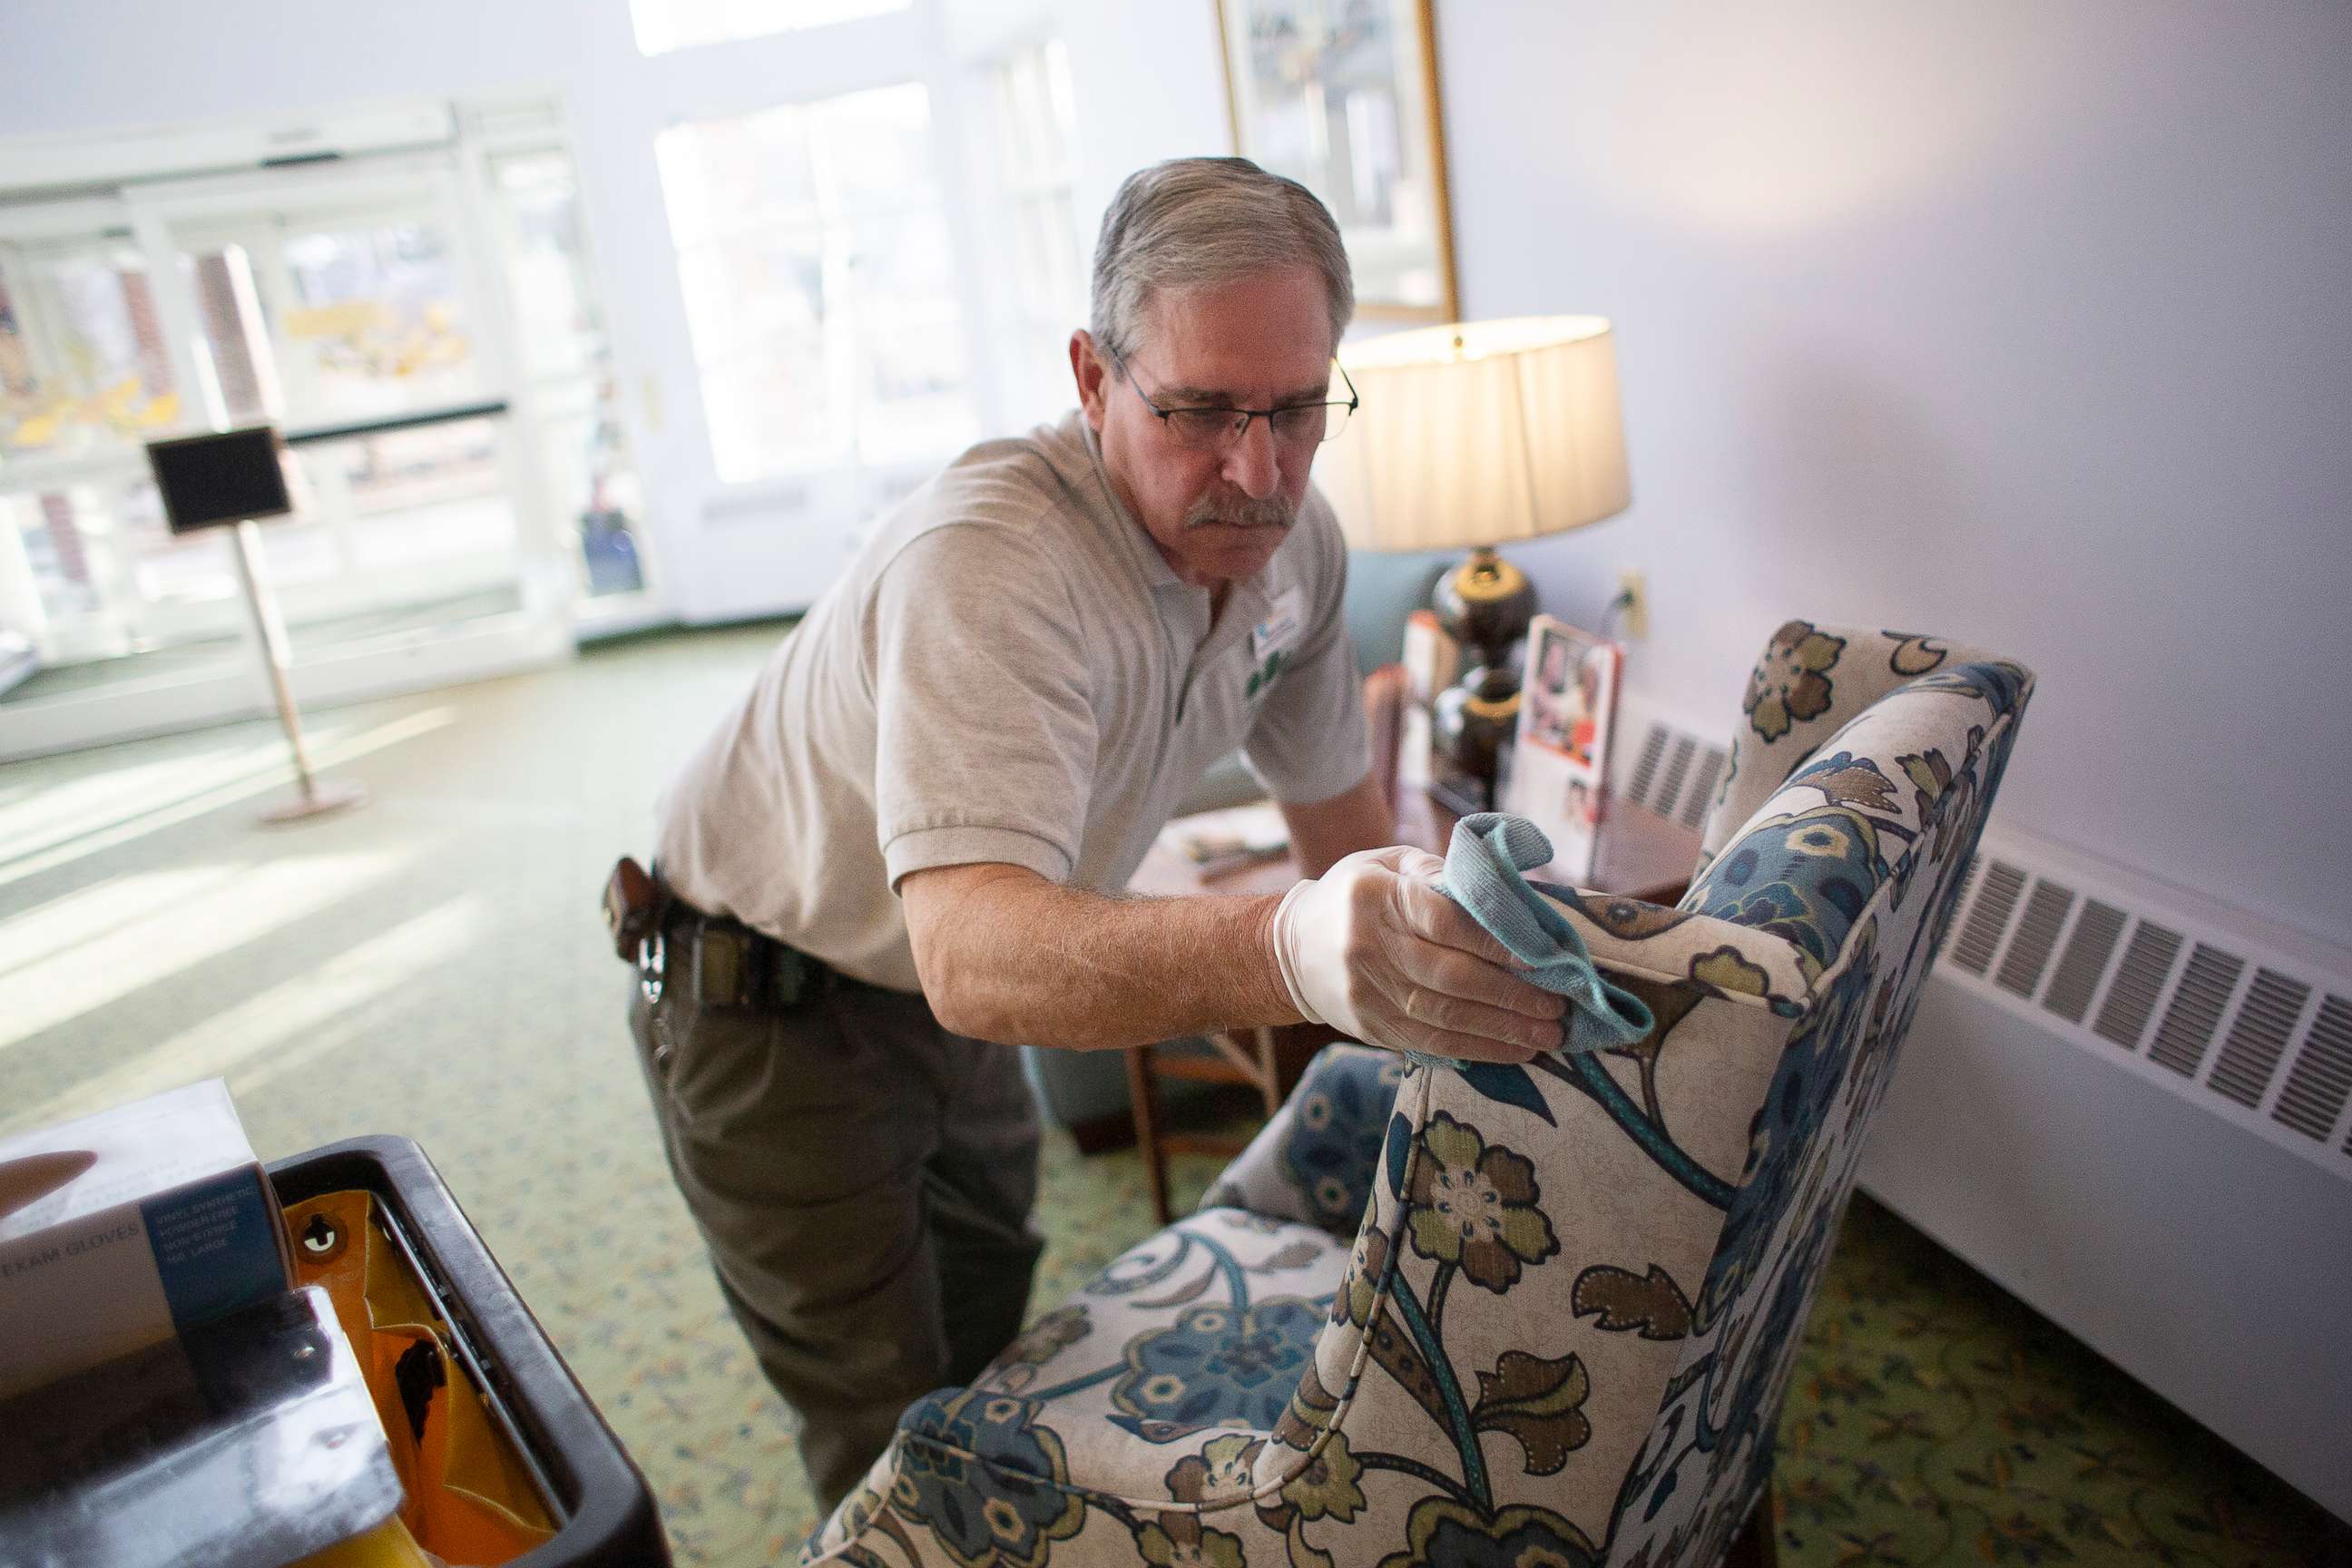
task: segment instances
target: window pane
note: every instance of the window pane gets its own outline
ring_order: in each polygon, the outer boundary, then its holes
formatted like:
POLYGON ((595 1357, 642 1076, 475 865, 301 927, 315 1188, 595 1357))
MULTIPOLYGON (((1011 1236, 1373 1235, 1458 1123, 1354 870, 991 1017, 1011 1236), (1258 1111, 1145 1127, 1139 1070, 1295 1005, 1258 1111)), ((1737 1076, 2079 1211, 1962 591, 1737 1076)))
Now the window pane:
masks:
POLYGON ((618 405, 618 386, 579 203, 577 173, 568 153, 551 150, 502 155, 491 163, 522 357, 536 395, 541 449, 556 517, 576 532, 582 581, 591 597, 639 591, 646 585, 636 536, 644 517, 642 493, 618 405))
POLYGON ((657 134, 655 146, 674 244, 682 250, 729 234, 784 226, 814 226, 819 220, 815 175, 808 138, 807 112, 798 106, 787 106, 730 120, 671 127, 657 134))
POLYGON ((851 275, 861 354, 857 416, 858 456, 870 460, 949 451, 970 442, 975 432, 964 389, 967 378, 945 220, 934 210, 868 216, 856 226, 851 275))
POLYGON ((653 55, 709 43, 798 30, 907 9, 912 0, 629 0, 639 52, 653 55))
POLYGON ((835 398, 831 395, 822 343, 812 339, 785 337, 750 342, 740 354, 703 369, 701 379, 718 477, 726 483, 742 482, 838 458, 845 443, 835 398))
POLYGON ((1069 148, 1075 134, 1066 51, 1057 39, 1018 52, 1003 61, 997 68, 998 135, 1008 184, 1019 188, 1068 181, 1069 148))
POLYGON ((996 191, 984 214, 990 251, 1002 257, 992 280, 1017 307, 1003 315, 992 351, 995 377, 1013 417, 1044 419, 1067 407, 1070 393, 1069 370, 1061 347, 1072 326, 1085 320, 1085 248, 1075 220, 1071 169, 1074 134, 1067 53, 1058 39, 1008 52, 992 62, 992 148, 996 191))
POLYGON ((95 238, 62 244, 0 247, 0 459, 36 453, 69 456, 131 447, 178 422, 181 407, 144 259, 128 242, 95 238))
POLYGON ((708 364, 739 350, 744 340, 782 332, 814 336, 822 331, 824 318, 824 255, 821 234, 814 230, 752 234, 698 248, 678 258, 697 360, 708 364))
POLYGON ((17 532, 39 616, 33 625, 10 627, 28 633, 46 663, 57 665, 236 637, 238 623, 237 584, 224 530, 175 537, 168 532, 153 485, 143 475, 0 497, 0 524, 17 532))
POLYGON ((291 353, 301 358, 310 394, 288 412, 291 420, 358 418, 479 397, 482 385, 460 295, 454 252, 436 225, 396 220, 383 224, 295 230, 283 243, 283 262, 292 288, 278 324, 291 353))
POLYGON ((501 202, 507 265, 518 317, 518 335, 526 374, 534 380, 594 374, 605 355, 604 329, 588 260, 574 172, 569 156, 552 152, 506 157, 495 162, 492 172, 501 202))
POLYGON ((504 500, 499 443, 504 438, 499 426, 490 420, 469 420, 370 437, 324 448, 320 458, 339 462, 352 498, 353 565, 369 570, 474 554, 503 555, 513 549, 514 510, 504 500))
POLYGON ((833 202, 842 208, 934 200, 928 91, 918 83, 846 95, 815 107, 822 163, 833 202))
POLYGON ((957 286, 931 155, 928 92, 917 83, 662 132, 656 147, 719 477, 733 483, 797 468, 900 455, 945 456, 973 434, 957 286))

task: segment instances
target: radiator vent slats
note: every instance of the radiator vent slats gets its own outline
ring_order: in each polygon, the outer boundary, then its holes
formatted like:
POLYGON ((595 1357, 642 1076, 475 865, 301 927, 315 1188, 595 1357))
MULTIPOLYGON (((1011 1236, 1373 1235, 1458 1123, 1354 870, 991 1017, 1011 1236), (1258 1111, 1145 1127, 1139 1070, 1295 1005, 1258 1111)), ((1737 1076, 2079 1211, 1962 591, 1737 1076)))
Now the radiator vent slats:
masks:
POLYGON ((1687 774, 1697 744, 1693 737, 1683 735, 1675 743, 1664 777, 1659 781, 1657 795, 1652 808, 1662 815, 1670 815, 1675 802, 1687 774))
POLYGON ((2187 1077, 2194 1077, 2210 1045, 2217 1026, 2244 968, 2243 959, 2200 942, 2193 950, 2179 985, 2158 1031, 2150 1054, 2154 1060, 2187 1077))
POLYGON ((1952 962, 1974 974, 1984 974, 2024 883, 2024 872, 1998 859, 1989 862, 1982 879, 1982 885, 1965 926, 1953 945, 1952 962))
POLYGON ((1650 790, 1667 742, 1667 731, 1664 726, 1654 723, 1650 727, 1624 792, 1627 799, 1634 804, 1645 806, 1651 805, 1650 790))
POLYGON ((1711 805, 1728 755, 1723 748, 1709 746, 1704 752, 1698 772, 1693 778, 1680 811, 1676 815, 1685 826, 1696 828, 1703 826, 1706 816, 1711 805))
POLYGON ((1986 860, 1985 857, 1972 855, 1966 865, 1953 906, 1955 910, 1967 907, 1980 877, 1986 860))
POLYGON ((2209 1081, 2213 1090, 2248 1108, 2258 1108, 2312 989, 2307 984, 2264 967, 2257 971, 2209 1081))
POLYGON ((2044 879, 2037 881, 2027 901, 2025 911, 1996 976, 1997 984, 2021 996, 2032 995, 2076 896, 2073 890, 2044 879))
POLYGON ((2123 911, 2096 900, 2087 900, 2044 998, 2045 1008, 2071 1023, 2080 1024, 2126 921, 2123 911))
POLYGON ((2144 920, 2138 923, 2128 944, 2121 966, 2093 1028, 2096 1035, 2128 1050, 2135 1050, 2183 939, 2179 933, 2144 920))
POLYGON ((2273 1116, 2278 1121, 2314 1139, 2326 1139, 2352 1089, 2352 1005, 2340 995, 2327 995, 2294 1064, 2273 1116))

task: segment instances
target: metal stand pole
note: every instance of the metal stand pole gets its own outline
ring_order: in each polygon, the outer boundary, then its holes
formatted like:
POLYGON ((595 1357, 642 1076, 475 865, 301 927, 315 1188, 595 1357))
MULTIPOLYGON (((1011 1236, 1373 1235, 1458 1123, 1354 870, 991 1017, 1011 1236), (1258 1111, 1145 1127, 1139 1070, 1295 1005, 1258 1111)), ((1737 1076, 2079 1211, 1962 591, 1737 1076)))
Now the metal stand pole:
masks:
POLYGON ((305 747, 298 711, 289 680, 287 643, 283 626, 260 566, 257 525, 247 519, 235 527, 236 556, 249 610, 259 637, 279 719, 290 748, 300 792, 299 797, 264 813, 265 823, 282 824, 360 805, 367 799, 364 789, 354 784, 321 784, 315 776, 305 747))

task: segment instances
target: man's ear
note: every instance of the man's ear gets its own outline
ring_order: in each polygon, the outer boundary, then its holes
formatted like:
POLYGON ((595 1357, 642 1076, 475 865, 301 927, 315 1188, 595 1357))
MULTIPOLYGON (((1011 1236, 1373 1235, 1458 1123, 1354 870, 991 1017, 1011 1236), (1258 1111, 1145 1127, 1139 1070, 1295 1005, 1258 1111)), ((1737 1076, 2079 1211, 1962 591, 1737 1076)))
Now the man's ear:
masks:
POLYGON ((1092 430, 1099 437, 1106 417, 1109 374, 1089 332, 1081 329, 1074 331, 1069 342, 1069 353, 1080 405, 1092 430))

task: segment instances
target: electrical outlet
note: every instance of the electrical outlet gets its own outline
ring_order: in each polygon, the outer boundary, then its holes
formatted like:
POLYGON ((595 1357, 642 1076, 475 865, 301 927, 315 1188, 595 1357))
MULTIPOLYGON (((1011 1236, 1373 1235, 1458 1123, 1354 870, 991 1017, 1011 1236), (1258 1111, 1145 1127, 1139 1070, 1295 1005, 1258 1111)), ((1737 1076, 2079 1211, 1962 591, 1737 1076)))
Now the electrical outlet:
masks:
POLYGON ((1630 640, 1644 639, 1648 633, 1648 605, 1644 579, 1641 569, 1629 567, 1621 570, 1618 582, 1618 596, 1622 607, 1620 613, 1620 626, 1623 636, 1630 640))

